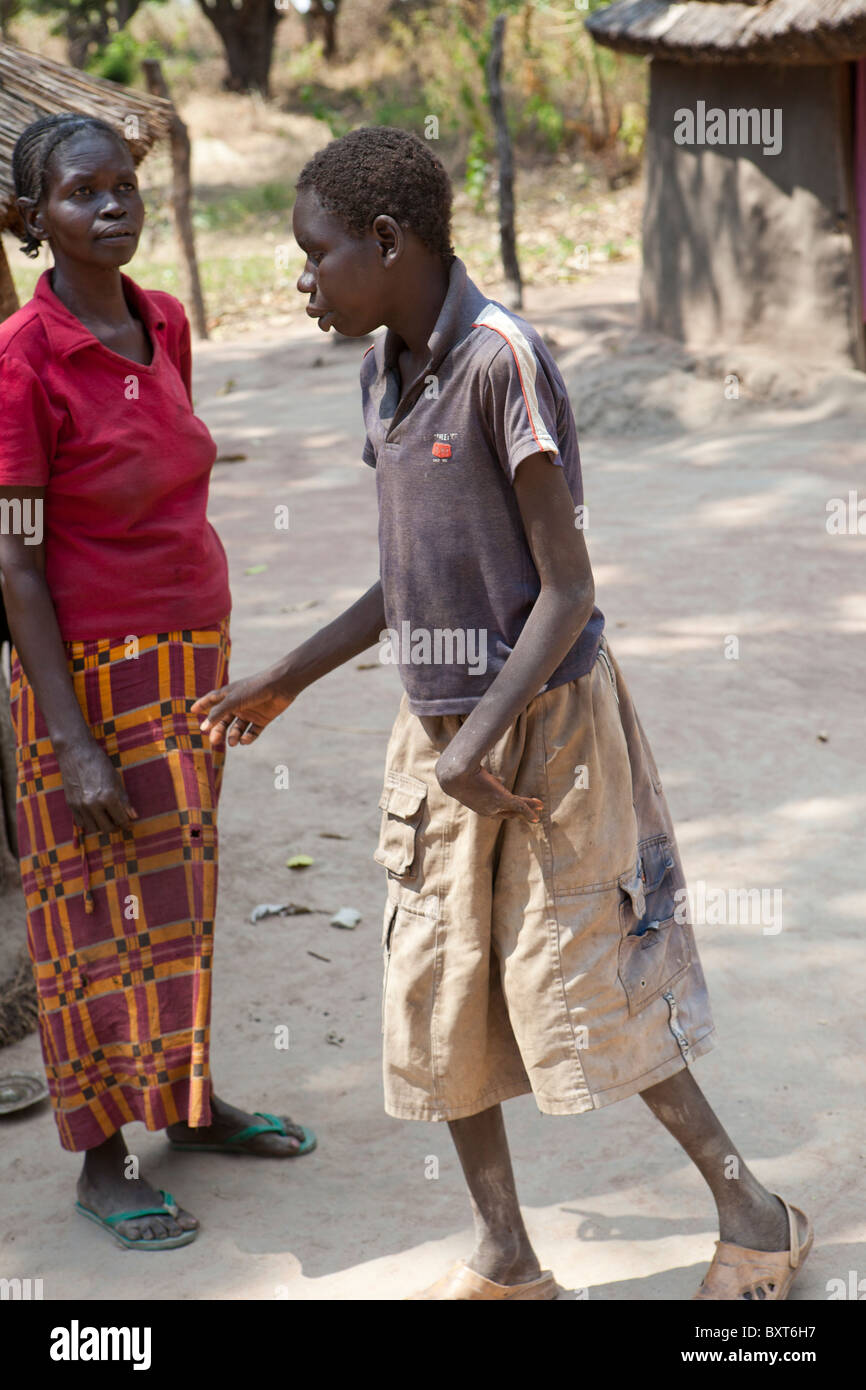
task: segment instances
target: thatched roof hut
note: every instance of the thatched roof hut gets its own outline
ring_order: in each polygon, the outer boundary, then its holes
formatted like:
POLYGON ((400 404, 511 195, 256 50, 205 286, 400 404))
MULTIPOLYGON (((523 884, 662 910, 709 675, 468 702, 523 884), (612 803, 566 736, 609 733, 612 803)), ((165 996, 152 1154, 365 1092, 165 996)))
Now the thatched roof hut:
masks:
MULTIPOLYGON (((17 138, 26 126, 43 115, 69 111, 98 116, 118 128, 126 141, 137 164, 155 143, 169 135, 173 110, 171 102, 133 90, 62 65, 3 41, 0 45, 0 232, 7 229, 19 234, 23 233, 15 202, 11 165, 12 153, 17 138)), ((3 247, 0 239, 0 320, 17 308, 17 298, 3 247)))
POLYGON ((861 0, 688 0, 684 3, 671 3, 667 0, 627 0, 595 13, 586 23, 596 41, 623 51, 686 62, 732 62, 818 64, 843 61, 859 57, 866 49, 866 4, 861 0))
POLYGON ((866 0, 619 0, 587 19, 587 28, 599 44, 652 58, 647 143, 647 190, 641 306, 644 325, 694 343, 727 341, 784 344, 812 360, 828 359, 866 369, 866 0))

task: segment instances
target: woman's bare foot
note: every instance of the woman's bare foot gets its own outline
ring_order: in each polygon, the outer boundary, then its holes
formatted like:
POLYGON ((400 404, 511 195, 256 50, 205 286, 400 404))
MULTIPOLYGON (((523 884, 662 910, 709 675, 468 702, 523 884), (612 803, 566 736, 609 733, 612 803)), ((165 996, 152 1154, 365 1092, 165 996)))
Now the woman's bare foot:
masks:
MULTIPOLYGON (((166 1132, 169 1140, 191 1146, 198 1144, 210 1145, 223 1143, 249 1126, 262 1124, 261 1116, 243 1111, 221 1100, 212 1093, 211 1100, 212 1124, 205 1127, 192 1128, 184 1122, 169 1126, 166 1132)), ((279 1117, 287 1131, 286 1136, 271 1132, 259 1135, 244 1141, 239 1148, 261 1156, 287 1157, 297 1153, 304 1139, 303 1127, 294 1123, 287 1117, 279 1117)))
MULTIPOLYGON (((145 1211, 164 1205, 162 1194, 142 1178, 124 1176, 129 1167, 127 1149, 121 1132, 119 1131, 101 1145, 86 1152, 83 1169, 77 1184, 77 1197, 82 1206, 104 1218, 124 1212, 145 1211)), ((176 1218, 167 1214, 132 1218, 113 1227, 118 1234, 132 1241, 172 1238, 198 1228, 199 1222, 188 1212, 179 1209, 176 1218)))

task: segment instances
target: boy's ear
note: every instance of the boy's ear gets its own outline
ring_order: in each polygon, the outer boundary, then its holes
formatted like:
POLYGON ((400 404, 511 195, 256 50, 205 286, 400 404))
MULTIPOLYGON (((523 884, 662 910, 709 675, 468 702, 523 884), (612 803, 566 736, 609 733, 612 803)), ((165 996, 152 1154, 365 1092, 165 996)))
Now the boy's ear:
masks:
POLYGON ((29 234, 41 240, 45 240, 47 235, 42 218, 41 210, 37 200, 27 197, 16 198, 16 204, 22 219, 29 234))
POLYGON ((380 214, 374 221, 372 229, 377 239, 383 260, 392 261, 398 258, 402 253, 405 242, 405 235, 403 229, 390 215, 380 214))

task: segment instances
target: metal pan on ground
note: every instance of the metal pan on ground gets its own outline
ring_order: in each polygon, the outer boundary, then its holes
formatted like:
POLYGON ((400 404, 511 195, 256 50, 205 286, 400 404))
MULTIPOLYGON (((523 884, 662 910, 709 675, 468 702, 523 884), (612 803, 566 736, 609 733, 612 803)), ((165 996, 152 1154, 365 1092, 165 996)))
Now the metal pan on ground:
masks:
POLYGON ((24 1109, 48 1097, 48 1088, 43 1078, 25 1074, 0 1074, 0 1115, 24 1109))

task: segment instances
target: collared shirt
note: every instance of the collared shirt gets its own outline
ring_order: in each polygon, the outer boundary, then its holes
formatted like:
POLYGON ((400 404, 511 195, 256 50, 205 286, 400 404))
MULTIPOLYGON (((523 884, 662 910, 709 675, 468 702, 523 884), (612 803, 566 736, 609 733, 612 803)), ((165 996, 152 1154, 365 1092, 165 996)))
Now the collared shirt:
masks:
MULTIPOLYGON (((538 332, 522 318, 485 297, 468 276, 462 259, 451 263, 448 291, 429 342, 429 360, 400 401, 399 354, 404 344, 390 329, 368 349, 361 366, 362 402, 367 433, 363 458, 376 469, 379 506, 380 568, 388 633, 380 657, 397 664, 414 714, 469 713, 505 664, 539 595, 541 587, 512 485, 521 460, 542 451, 563 470, 575 508, 575 525, 583 525, 583 490, 575 420, 561 374, 538 332)), ((550 689, 586 674, 594 665, 604 625, 603 614, 595 608, 581 635, 541 690, 550 689)))
POLYGON ((44 487, 45 574, 64 641, 146 634, 207 626, 220 621, 231 609, 226 555, 206 515, 209 481, 217 450, 209 431, 192 409, 190 331, 182 305, 169 294, 145 291, 122 275, 125 298, 145 326, 154 351, 150 365, 141 365, 110 350, 56 297, 48 270, 40 277, 32 300, 0 325, 0 485, 44 487))

